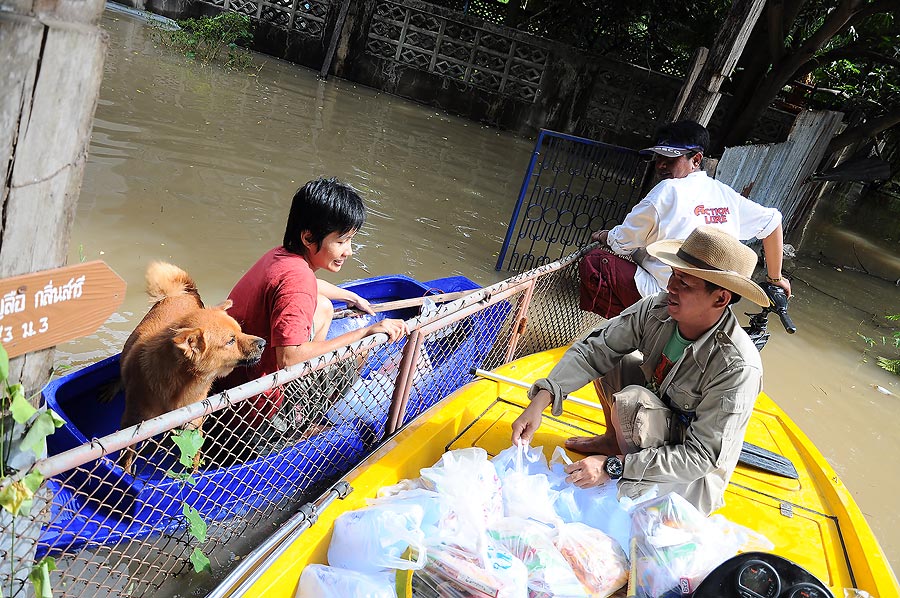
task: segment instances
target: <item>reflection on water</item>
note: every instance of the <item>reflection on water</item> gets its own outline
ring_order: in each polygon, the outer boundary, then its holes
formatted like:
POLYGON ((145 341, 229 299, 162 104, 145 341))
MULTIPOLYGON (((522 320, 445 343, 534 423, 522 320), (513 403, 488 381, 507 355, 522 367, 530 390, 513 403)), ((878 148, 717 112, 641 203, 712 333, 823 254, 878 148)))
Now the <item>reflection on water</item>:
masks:
MULTIPOLYGON (((147 309, 142 276, 149 260, 168 259, 192 273, 207 303, 221 302, 240 275, 265 251, 280 243, 292 193, 305 181, 319 175, 336 175, 363 190, 370 214, 353 259, 333 281, 399 272, 423 280, 461 273, 484 285, 504 277, 493 269, 533 143, 339 80, 318 81, 312 72, 266 57, 256 56, 257 72, 225 72, 216 67, 199 67, 158 48, 143 26, 125 16, 107 14, 102 23, 112 37, 68 259, 104 259, 130 286, 123 307, 95 334, 60 347, 59 361, 81 366, 116 352, 147 309)), ((766 389, 820 448, 860 504, 896 569, 900 569, 900 519, 894 506, 900 490, 900 442, 892 427, 900 417, 900 381, 862 358, 864 345, 857 332, 872 336, 886 332, 875 327, 873 316, 900 312, 897 288, 882 281, 802 260, 795 265, 791 312, 800 332, 789 336, 772 321, 772 339, 763 353, 766 389), (881 394, 873 386, 890 390, 894 395, 881 394)))

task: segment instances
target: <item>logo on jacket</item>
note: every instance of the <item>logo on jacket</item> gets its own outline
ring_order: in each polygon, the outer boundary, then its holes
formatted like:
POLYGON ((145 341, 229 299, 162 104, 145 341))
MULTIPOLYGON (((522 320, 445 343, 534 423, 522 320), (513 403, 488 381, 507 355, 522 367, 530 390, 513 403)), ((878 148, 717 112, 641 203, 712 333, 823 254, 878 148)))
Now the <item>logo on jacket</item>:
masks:
POLYGON ((699 216, 704 215, 704 224, 711 224, 724 223, 728 221, 728 216, 731 210, 727 207, 707 208, 703 205, 699 205, 695 207, 694 212, 695 216, 699 216))

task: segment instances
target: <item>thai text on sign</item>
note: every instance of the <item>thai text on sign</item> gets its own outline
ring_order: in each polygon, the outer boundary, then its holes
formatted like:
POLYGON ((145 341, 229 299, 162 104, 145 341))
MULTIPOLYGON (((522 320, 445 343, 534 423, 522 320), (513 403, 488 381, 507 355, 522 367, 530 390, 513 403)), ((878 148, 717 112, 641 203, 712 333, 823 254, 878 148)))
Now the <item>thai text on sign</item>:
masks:
POLYGON ((93 333, 115 310, 124 300, 126 283, 102 261, 94 261, 0 280, 0 341, 10 357, 50 347, 65 341, 93 333))

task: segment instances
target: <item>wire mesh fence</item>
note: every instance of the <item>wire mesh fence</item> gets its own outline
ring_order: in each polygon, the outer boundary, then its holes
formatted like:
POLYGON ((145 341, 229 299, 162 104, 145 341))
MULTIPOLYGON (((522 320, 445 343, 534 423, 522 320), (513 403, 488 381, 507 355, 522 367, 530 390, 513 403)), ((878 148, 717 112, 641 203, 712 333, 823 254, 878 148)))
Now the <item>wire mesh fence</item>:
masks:
MULTIPOLYGON (((35 563, 47 555, 55 558, 57 569, 49 574, 55 596, 171 596, 203 593, 216 585, 247 553, 375 449, 387 437, 472 379, 472 368, 491 369, 520 356, 566 344, 600 321, 597 316, 578 310, 578 254, 513 277, 408 320, 410 335, 392 344, 385 335, 371 336, 330 354, 225 391, 194 404, 99 439, 90 439, 35 464, 46 478, 28 515, 0 518, 0 595, 24 597, 33 593, 25 579, 35 563), (212 561, 212 573, 194 573, 205 557, 212 561)), ((101 381, 117 375, 117 361, 106 360, 90 373, 101 381)))

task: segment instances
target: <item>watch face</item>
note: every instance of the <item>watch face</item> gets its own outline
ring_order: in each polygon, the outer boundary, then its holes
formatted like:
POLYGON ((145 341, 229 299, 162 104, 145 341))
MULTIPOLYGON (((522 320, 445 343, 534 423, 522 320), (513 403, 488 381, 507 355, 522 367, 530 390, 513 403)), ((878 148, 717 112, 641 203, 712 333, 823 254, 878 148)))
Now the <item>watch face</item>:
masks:
POLYGON ((623 471, 623 465, 621 460, 615 456, 611 456, 606 459, 604 466, 604 468, 607 474, 611 479, 616 479, 621 478, 623 471))

